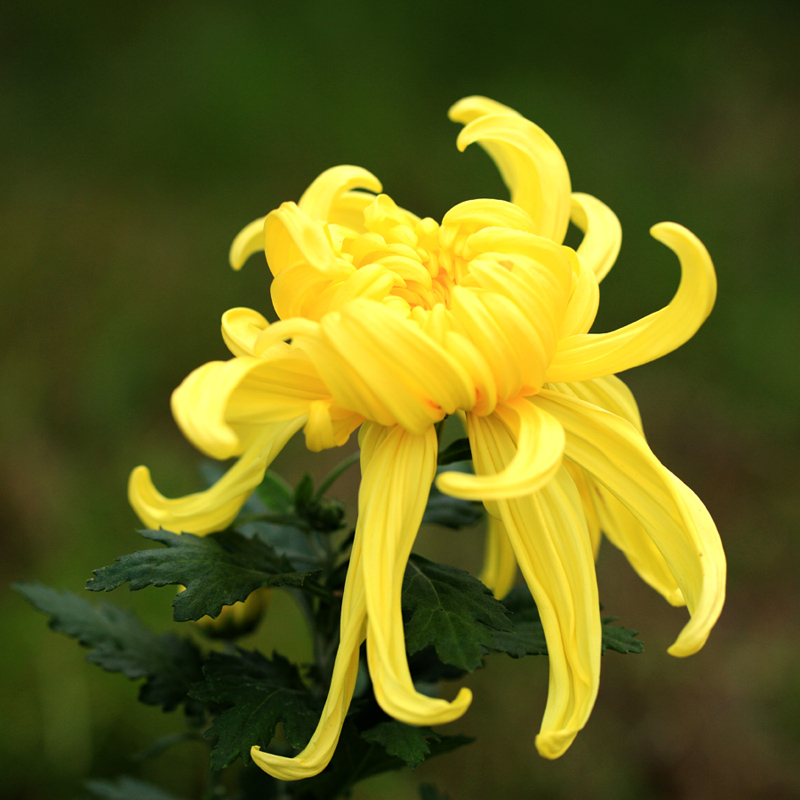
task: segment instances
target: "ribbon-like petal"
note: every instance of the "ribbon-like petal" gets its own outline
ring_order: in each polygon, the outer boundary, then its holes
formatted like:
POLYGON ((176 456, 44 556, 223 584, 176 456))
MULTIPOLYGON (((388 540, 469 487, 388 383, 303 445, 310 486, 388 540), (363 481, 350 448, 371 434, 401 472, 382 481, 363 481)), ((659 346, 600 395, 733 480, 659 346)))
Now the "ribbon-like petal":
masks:
MULTIPOLYGON (((521 571, 537 604, 547 641, 550 666, 550 680, 547 704, 536 746, 542 756, 555 759, 564 753, 588 719, 595 700, 599 683, 601 640, 601 624, 593 555, 581 499, 566 469, 560 469, 552 480, 539 492, 508 500, 497 500, 494 506, 499 513, 521 571)), ((517 453, 517 444, 508 432, 496 428, 496 435, 486 438, 484 447, 472 449, 476 472, 481 478, 501 472, 517 453)))
POLYGON ((517 564, 513 549, 501 520, 488 513, 487 532, 484 551, 484 566, 478 578, 491 590, 496 598, 503 599, 513 587, 517 573, 517 564))
POLYGON ((231 468, 211 487, 204 491, 173 499, 164 497, 154 486, 147 467, 139 466, 133 470, 129 479, 128 492, 129 502, 142 521, 151 529, 163 528, 178 533, 184 532, 200 535, 224 529, 236 516, 244 503, 263 478, 265 470, 291 437, 302 425, 304 420, 300 418, 267 426, 231 468))
POLYGON ((566 163, 558 147, 542 129, 506 107, 482 97, 468 97, 455 104, 449 111, 449 119, 466 125, 457 138, 457 148, 462 151, 471 143, 478 142, 495 162, 511 194, 512 202, 525 210, 536 223, 537 233, 559 243, 564 240, 570 215, 570 181, 566 163))
POLYGON ((499 441, 511 448, 504 451, 502 468, 473 475, 453 471, 441 473, 435 482, 440 491, 455 497, 471 500, 493 500, 530 495, 545 486, 560 469, 565 440, 563 428, 555 418, 521 397, 498 405, 493 414, 483 417, 470 413, 466 415, 468 433, 474 459, 479 452, 485 462, 488 453, 499 447, 499 441))
POLYGON ((620 372, 656 359, 679 347, 695 334, 710 313, 716 296, 716 277, 710 257, 702 242, 688 230, 674 223, 660 223, 650 229, 653 237, 665 244, 677 254, 681 262, 682 276, 679 287, 672 301, 664 308, 613 332, 598 334, 577 334, 561 340, 547 374, 547 380, 553 382, 583 381, 620 372))
POLYGON ((471 692, 463 687, 453 702, 421 695, 414 687, 407 660, 401 605, 401 595, 404 572, 423 515, 436 466, 437 438, 433 426, 423 435, 410 434, 398 426, 387 428, 367 421, 362 427, 359 439, 361 448, 362 482, 359 493, 359 513, 356 535, 362 537, 362 558, 359 566, 364 584, 368 617, 367 646, 368 663, 376 698, 385 712, 395 718, 412 725, 433 725, 446 723, 463 715, 471 700, 471 692))
POLYGON ((567 435, 565 455, 585 470, 623 504, 643 527, 663 556, 685 599, 691 618, 669 650, 672 655, 687 656, 699 650, 705 642, 721 611, 724 602, 726 562, 718 532, 708 512, 693 492, 680 481, 656 459, 640 432, 626 420, 583 401, 554 391, 544 390, 531 401, 554 416, 563 425, 567 435))
POLYGON ((593 196, 582 193, 572 193, 571 220, 585 235, 577 251, 593 272, 599 284, 615 263, 621 245, 622 231, 618 218, 610 208, 593 196))

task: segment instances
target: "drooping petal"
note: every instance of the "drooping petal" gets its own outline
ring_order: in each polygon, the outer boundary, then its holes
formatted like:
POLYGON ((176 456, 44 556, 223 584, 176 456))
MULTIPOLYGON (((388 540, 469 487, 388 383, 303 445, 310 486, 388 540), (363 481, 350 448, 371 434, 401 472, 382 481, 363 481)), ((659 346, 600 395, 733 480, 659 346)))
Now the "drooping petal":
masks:
POLYGON ((249 257, 255 253, 264 250, 264 224, 266 217, 261 217, 246 225, 234 239, 229 252, 229 263, 234 270, 240 270, 249 257))
POLYGON ((595 496, 597 487, 587 473, 575 464, 565 459, 563 465, 569 473, 579 493, 584 509, 587 527, 594 557, 596 561, 597 559, 602 538, 602 531, 595 504, 595 496))
POLYGON ((328 221, 331 210, 343 194, 358 188, 368 189, 374 192, 380 192, 382 188, 380 181, 370 172, 360 167, 348 165, 343 165, 330 168, 318 176, 303 194, 298 203, 298 207, 312 218, 324 221, 328 221))
POLYGON ((563 241, 569 220, 570 206, 570 182, 568 170, 562 154, 550 137, 539 127, 506 107, 482 97, 468 97, 455 104, 449 111, 449 119, 466 125, 457 138, 457 148, 462 151, 471 143, 478 142, 496 163, 504 181, 511 192, 512 202, 527 211, 537 225, 537 233, 559 243, 563 241))
MULTIPOLYGON (((582 504, 576 488, 565 469, 560 469, 552 480, 539 492, 509 500, 497 500, 494 506, 499 513, 521 571, 537 604, 547 641, 550 667, 550 681, 547 705, 536 745, 541 755, 548 758, 557 758, 566 750, 589 717, 599 685, 601 638, 600 614, 593 555, 582 504)), ((496 428, 494 436, 486 437, 486 447, 472 448, 476 474, 483 476, 500 472, 515 456, 517 445, 506 430, 496 428)))
POLYGON ((583 401, 552 391, 544 390, 531 401, 553 415, 562 423, 567 435, 565 455, 589 473, 624 505, 645 529, 662 555, 682 592, 692 617, 668 652, 678 656, 690 655, 702 647, 719 615, 724 601, 726 563, 718 532, 707 510, 695 495, 656 459, 639 431, 624 419, 583 401))
POLYGON ((389 428, 368 422, 362 426, 359 439, 361 447, 362 481, 359 493, 359 513, 356 536, 362 536, 362 569, 368 617, 367 646, 368 663, 376 698, 385 712, 394 718, 413 725, 433 725, 446 723, 463 715, 471 700, 471 692, 463 687, 453 702, 421 695, 414 687, 407 660, 401 605, 401 594, 404 572, 423 515, 436 466, 437 438, 432 425, 424 435, 410 434, 398 426, 389 428))
POLYGON ((258 766, 272 776, 281 780, 290 781, 311 777, 318 774, 328 765, 335 751, 352 698, 358 674, 360 647, 366 636, 366 609, 361 561, 362 537, 357 533, 353 544, 343 597, 340 625, 340 639, 327 698, 316 729, 305 748, 292 758, 265 753, 257 746, 251 747, 251 756, 258 766))
POLYGON ((585 234, 577 252, 593 272, 598 282, 602 280, 612 267, 620 250, 622 235, 622 230, 618 218, 611 209, 593 196, 582 193, 572 193, 571 220, 585 234))
POLYGON ((149 470, 143 466, 136 467, 131 474, 128 487, 129 502, 145 525, 153 529, 162 528, 178 533, 182 532, 202 535, 210 532, 222 530, 235 518, 243 504, 263 478, 265 470, 291 437, 303 424, 302 418, 265 427, 260 435, 225 474, 207 490, 176 499, 165 498, 153 485, 149 470))
POLYGON ((716 296, 716 277, 711 259, 702 243, 688 230, 674 223, 660 223, 651 229, 652 236, 669 247, 680 257, 682 276, 678 290, 670 303, 664 308, 613 332, 598 334, 578 334, 561 340, 547 374, 547 380, 551 382, 565 382, 580 381, 620 372, 656 359, 677 348, 694 335, 710 313, 716 296))
POLYGON ((556 419, 523 398, 517 398, 497 406, 492 414, 481 418, 471 413, 467 414, 467 429, 474 458, 477 451, 483 453, 484 461, 498 440, 506 442, 511 447, 501 469, 473 475, 457 472, 444 472, 437 477, 436 484, 440 491, 452 496, 470 500, 493 500, 532 494, 548 483, 559 470, 565 441, 563 429, 556 419))
MULTIPOLYGON (((575 469, 585 475, 588 499, 608 539, 623 552, 640 577, 662 595, 670 604, 678 606, 685 605, 685 601, 675 579, 664 558, 645 529, 627 509, 601 484, 574 464, 575 469)), ((642 433, 642 426, 637 404, 628 387, 616 375, 590 381, 567 384, 552 384, 549 388, 590 403, 628 421, 642 433)))
POLYGON ((487 533, 484 551, 484 566, 478 578, 491 590, 496 598, 501 599, 513 588, 517 572, 517 565, 513 549, 501 520, 488 513, 487 533))

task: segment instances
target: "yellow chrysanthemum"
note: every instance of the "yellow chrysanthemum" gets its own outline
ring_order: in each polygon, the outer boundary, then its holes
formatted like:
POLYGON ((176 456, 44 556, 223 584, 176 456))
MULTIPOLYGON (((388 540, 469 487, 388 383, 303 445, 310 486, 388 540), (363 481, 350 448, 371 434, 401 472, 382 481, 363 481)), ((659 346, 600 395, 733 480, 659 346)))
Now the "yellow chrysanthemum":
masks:
POLYGON ((401 610, 401 581, 436 471, 436 422, 458 412, 466 423, 476 475, 451 472, 438 475, 437 487, 451 496, 483 501, 490 515, 485 579, 500 597, 512 585, 517 563, 537 603, 549 647, 550 692, 536 747, 545 758, 560 757, 586 722, 598 691, 602 631, 593 558, 601 530, 623 550, 638 573, 673 605, 687 605, 691 617, 669 652, 685 657, 702 647, 724 604, 725 558, 716 528, 700 499, 657 461, 645 441, 634 398, 615 373, 660 357, 689 340, 711 311, 717 290, 713 265, 701 241, 678 224, 660 223, 651 234, 677 254, 683 272, 678 292, 666 308, 611 333, 589 334, 599 301, 598 283, 616 259, 622 234, 614 213, 590 195, 573 194, 561 151, 543 131, 504 105, 474 96, 454 105, 449 116, 465 126, 456 141, 460 150, 478 141, 494 160, 511 192, 511 202, 481 198, 456 205, 439 224, 395 206, 372 174, 353 166, 334 167, 317 178, 297 204, 289 202, 243 229, 230 249, 235 269, 262 248, 274 277, 271 294, 280 321, 270 325, 259 312, 238 308, 224 314, 221 331, 235 358, 206 364, 191 374, 173 394, 173 414, 189 440, 214 458, 240 457, 231 470, 210 490, 180 499, 165 499, 152 485, 147 469, 139 466, 130 477, 130 500, 146 524, 197 533, 221 529, 232 520, 285 442, 302 427, 311 451, 342 445, 359 425, 362 473, 356 534, 343 599, 340 643, 326 705, 313 739, 294 759, 253 750, 253 759, 270 774, 288 780, 309 777, 324 768, 334 751, 355 685, 360 646, 366 638, 368 664, 377 700, 388 714, 411 725, 436 725, 462 716, 472 697, 466 688, 451 702, 418 694, 409 675, 401 610), (585 233, 577 252, 561 244, 570 219, 585 233))

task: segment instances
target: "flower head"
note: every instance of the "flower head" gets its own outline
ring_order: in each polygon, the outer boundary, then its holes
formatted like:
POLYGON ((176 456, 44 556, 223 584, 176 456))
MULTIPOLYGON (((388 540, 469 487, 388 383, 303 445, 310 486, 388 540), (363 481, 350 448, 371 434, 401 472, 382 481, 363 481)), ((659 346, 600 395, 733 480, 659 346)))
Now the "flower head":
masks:
POLYGON ((271 296, 280 321, 270 325, 259 312, 239 307, 224 314, 221 332, 234 358, 206 364, 188 376, 172 397, 173 414, 190 441, 211 457, 239 459, 211 490, 179 499, 166 499, 153 487, 146 467, 136 468, 130 480, 130 500, 146 524, 197 533, 219 530, 231 522, 282 446, 302 427, 310 451, 341 446, 359 426, 362 474, 357 528, 343 599, 340 642, 328 699, 316 732, 303 752, 291 759, 252 750, 257 763, 276 777, 293 780, 318 773, 331 759, 354 688, 363 639, 376 697, 387 714, 413 725, 441 724, 462 716, 472 697, 466 688, 451 702, 418 694, 413 685, 405 651, 401 603, 402 577, 435 475, 437 440, 434 425, 448 415, 460 414, 468 432, 476 474, 443 473, 436 480, 441 492, 483 502, 491 516, 484 579, 500 597, 511 587, 517 564, 540 610, 550 657, 550 690, 536 748, 548 759, 561 756, 588 719, 599 685, 601 627, 594 561, 600 529, 623 550, 638 573, 673 605, 687 605, 691 617, 669 652, 682 657, 701 648, 720 612, 724 598, 725 560, 716 527, 699 499, 655 458, 645 441, 634 398, 615 373, 660 357, 689 340, 711 311, 717 290, 713 266, 705 248, 693 234, 673 222, 656 225, 651 234, 677 254, 683 271, 679 289, 667 307, 610 333, 590 333, 599 303, 598 284, 614 263, 622 235, 614 213, 589 195, 572 194, 565 159, 547 134, 512 110, 485 98, 469 97, 454 105, 449 116, 464 126, 457 140, 460 150, 477 141, 495 161, 511 193, 511 202, 484 198, 458 204, 438 223, 398 207, 369 172, 354 166, 334 167, 318 177, 304 194, 244 228, 230 250, 234 269, 262 248, 274 277, 271 296), (585 234, 577 251, 561 244, 570 218, 585 234))

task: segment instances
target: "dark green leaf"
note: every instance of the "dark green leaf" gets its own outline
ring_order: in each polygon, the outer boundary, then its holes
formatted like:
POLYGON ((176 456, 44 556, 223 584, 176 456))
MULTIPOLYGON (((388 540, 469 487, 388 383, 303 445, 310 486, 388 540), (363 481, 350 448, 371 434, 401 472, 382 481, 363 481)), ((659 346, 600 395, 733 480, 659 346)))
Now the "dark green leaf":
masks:
POLYGON ((140 700, 145 703, 159 706, 168 711, 186 701, 189 685, 201 676, 201 656, 195 645, 189 640, 170 634, 158 635, 143 626, 133 614, 107 604, 94 605, 68 591, 57 591, 38 584, 24 584, 16 587, 36 608, 51 617, 49 624, 52 629, 78 640, 81 645, 90 649, 86 659, 110 672, 120 672, 130 679, 147 679, 140 691, 140 700))
POLYGON ((266 747, 274 735, 276 725, 282 721, 287 740, 294 748, 303 748, 315 729, 321 710, 320 704, 307 689, 294 665, 276 653, 271 660, 256 652, 239 650, 237 655, 212 653, 203 669, 203 680, 192 686, 189 696, 220 709, 206 735, 215 740, 211 755, 212 770, 227 768, 239 757, 249 764, 251 745, 266 747))
POLYGON ((249 538, 257 538, 272 548, 278 557, 284 557, 289 560, 293 568, 299 571, 315 571, 324 565, 326 558, 326 553, 320 548, 315 548, 307 531, 293 525, 283 524, 279 525, 264 521, 253 521, 241 525, 236 529, 249 538))
MULTIPOLYGON (((547 647, 543 629, 535 603, 527 586, 523 584, 516 586, 502 602, 511 614, 511 618, 514 628, 513 632, 499 632, 495 634, 492 649, 500 652, 504 652, 516 658, 527 655, 547 655, 547 647)), ((643 652, 644 645, 637 639, 638 633, 625 627, 612 625, 618 618, 609 616, 602 616, 602 653, 609 649, 625 654, 643 652)))
POLYGON ((441 737, 428 727, 418 727, 402 723, 396 720, 390 720, 381 723, 363 732, 362 736, 366 742, 378 744, 390 755, 401 759, 408 766, 413 769, 425 760, 430 753, 430 741, 439 742, 441 737))
POLYGON ((200 536, 185 533, 180 535, 163 530, 140 532, 144 537, 163 543, 167 547, 141 551, 121 557, 113 564, 95 571, 85 588, 94 591, 110 591, 129 581, 131 590, 138 590, 147 586, 182 585, 187 587, 173 599, 175 621, 197 620, 206 615, 216 618, 224 606, 245 600, 253 590, 264 586, 301 585, 309 573, 296 571, 287 559, 278 557, 270 547, 258 539, 250 539, 234 530, 200 536))
POLYGON ((297 484, 294 491, 293 504, 296 509, 301 509, 308 505, 313 501, 314 495, 314 487, 312 477, 306 472, 297 484))
POLYGON ((437 460, 438 465, 442 466, 451 464, 455 462, 468 461, 472 459, 471 449, 468 438, 464 437, 453 442, 447 447, 439 453, 437 460))
POLYGON ((293 505, 293 492, 290 485, 282 478, 277 474, 267 471, 261 483, 256 489, 256 493, 268 510, 277 513, 288 513, 293 505))
POLYGON ((436 524, 453 529, 471 526, 482 518, 484 511, 482 504, 445 495, 434 486, 432 486, 422 523, 436 524))
POLYGON ((602 631, 603 635, 602 644, 602 652, 604 653, 608 649, 624 654, 638 654, 644 652, 644 644, 634 637, 638 637, 638 632, 632 630, 621 626, 617 626, 610 624, 618 619, 615 617, 602 617, 603 626, 602 631))
POLYGON ((92 796, 101 800, 178 800, 175 796, 154 785, 130 777, 122 776, 115 781, 107 780, 91 780, 86 782, 85 786, 92 796))
POLYGON ((513 630, 505 608, 481 582, 463 570, 430 561, 419 556, 412 555, 405 573, 402 602, 403 608, 409 615, 406 624, 406 640, 408 652, 413 654, 430 645, 434 646, 438 657, 442 662, 471 672, 480 666, 485 650, 494 644, 496 632, 513 630))

